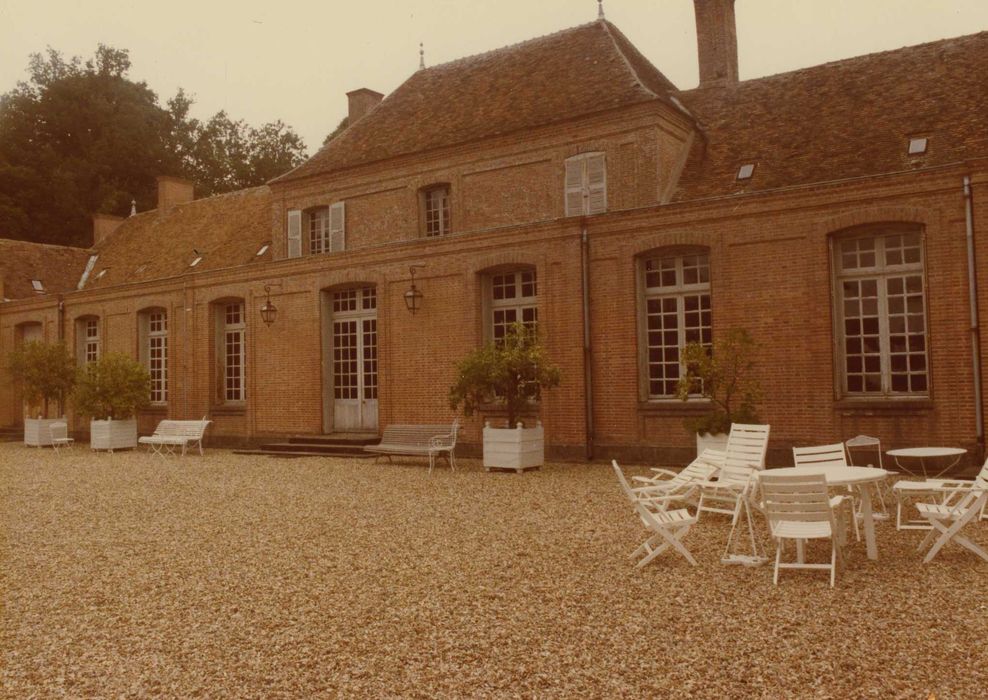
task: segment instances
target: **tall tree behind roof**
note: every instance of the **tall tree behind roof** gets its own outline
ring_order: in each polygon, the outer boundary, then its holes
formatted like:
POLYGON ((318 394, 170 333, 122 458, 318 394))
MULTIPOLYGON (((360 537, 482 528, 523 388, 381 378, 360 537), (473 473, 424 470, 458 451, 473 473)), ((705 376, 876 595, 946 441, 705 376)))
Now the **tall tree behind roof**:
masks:
POLYGON ((202 196, 258 185, 299 164, 306 156, 303 142, 292 129, 278 120, 255 129, 220 112, 204 123, 188 116, 192 101, 182 90, 163 107, 147 84, 126 77, 131 65, 128 52, 100 44, 91 60, 67 59, 55 49, 29 57, 29 78, 0 98, 0 237, 72 245, 89 245, 92 233, 91 214, 97 212, 126 215, 134 198, 140 211, 156 206, 156 175, 177 175, 194 180, 202 196))

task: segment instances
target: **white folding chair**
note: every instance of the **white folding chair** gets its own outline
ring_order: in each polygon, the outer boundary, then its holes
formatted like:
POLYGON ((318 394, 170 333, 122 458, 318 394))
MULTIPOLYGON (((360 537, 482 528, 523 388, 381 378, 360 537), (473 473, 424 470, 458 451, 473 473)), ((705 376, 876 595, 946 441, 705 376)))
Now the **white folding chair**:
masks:
MULTIPOLYGON (((926 530, 932 527, 928 518, 903 521, 902 516, 904 506, 912 499, 927 498, 935 505, 949 507, 955 505, 969 493, 979 479, 988 480, 988 461, 987 459, 975 480, 956 480, 930 479, 923 481, 914 481, 900 480, 891 488, 896 500, 896 530, 922 529, 926 530)), ((979 514, 979 520, 988 519, 988 508, 983 504, 979 514)))
POLYGON ((670 547, 681 554, 691 564, 695 566, 697 562, 681 541, 696 522, 696 517, 690 515, 687 509, 667 510, 653 510, 646 501, 639 501, 634 505, 643 524, 652 535, 632 553, 631 558, 644 554, 643 558, 638 561, 636 567, 641 568, 670 547))
MULTIPOLYGON (((874 467, 876 459, 859 465, 855 457, 855 452, 868 451, 874 450, 877 454, 877 467, 884 469, 880 438, 860 434, 844 442, 847 455, 847 465, 852 466, 861 466, 874 467)), ((875 513, 875 517, 886 520, 889 516, 886 504, 886 496, 891 496, 889 479, 874 482, 875 491, 878 497, 879 510, 875 513)))
MULTIPOLYGON (((983 549, 960 533, 961 529, 973 520, 978 521, 988 501, 988 463, 974 482, 954 504, 950 505, 930 503, 917 503, 916 507, 922 517, 926 518, 930 524, 931 530, 918 547, 918 552, 932 544, 924 559, 924 563, 930 562, 944 545, 952 541, 957 543, 976 554, 984 560, 988 562, 988 555, 983 549), (939 533, 939 537, 934 543, 933 538, 939 533)), ((952 493, 957 493, 955 488, 952 493)))
POLYGON ((622 490, 633 505, 641 501, 648 502, 654 510, 667 510, 669 502, 677 500, 684 500, 690 496, 695 488, 694 486, 684 489, 672 491, 656 486, 647 486, 631 487, 617 461, 612 459, 612 465, 622 490))
POLYGON ((758 425, 732 424, 725 452, 724 464, 716 481, 699 482, 700 498, 697 507, 697 519, 705 512, 715 512, 735 516, 738 511, 738 504, 756 470, 763 470, 766 455, 770 425, 758 425))
POLYGON ((56 452, 62 447, 70 447, 74 443, 74 439, 68 436, 67 423, 61 421, 50 424, 49 428, 51 445, 56 452))
MULTIPOLYGON (((829 469, 840 467, 848 467, 844 443, 839 443, 825 445, 805 447, 793 447, 794 466, 799 467, 813 467, 824 473, 829 469)), ((860 534, 858 526, 858 509, 855 507, 855 517, 852 521, 856 540, 860 540, 860 534)), ((847 486, 847 493, 853 496, 853 490, 851 486, 847 486)))
POLYGON ((838 559, 842 560, 842 546, 844 542, 844 526, 834 511, 848 500, 843 496, 829 497, 825 475, 819 474, 797 476, 777 475, 769 471, 760 475, 762 506, 768 520, 770 532, 777 543, 773 583, 777 585, 780 569, 810 569, 830 571, 830 586, 834 586, 838 559), (832 539, 830 563, 826 564, 805 563, 804 544, 807 539, 832 539), (783 541, 788 539, 796 540, 797 553, 795 562, 782 562, 783 541))
POLYGON ((665 493, 671 495, 682 494, 683 501, 690 497, 697 489, 697 483, 711 479, 719 470, 723 464, 725 453, 720 451, 706 449, 695 460, 678 472, 666 469, 652 468, 655 475, 651 477, 635 476, 631 480, 641 487, 649 487, 656 493, 665 493))

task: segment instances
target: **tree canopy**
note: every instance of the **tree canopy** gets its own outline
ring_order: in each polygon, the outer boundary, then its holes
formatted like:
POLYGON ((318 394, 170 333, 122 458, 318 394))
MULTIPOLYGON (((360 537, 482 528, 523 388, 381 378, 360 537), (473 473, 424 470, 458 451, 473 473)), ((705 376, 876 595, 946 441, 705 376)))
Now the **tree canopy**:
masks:
POLYGON ((255 128, 220 111, 205 122, 190 117, 193 100, 181 90, 163 106, 146 83, 132 81, 127 75, 131 65, 128 51, 100 44, 91 60, 67 59, 55 49, 29 57, 28 79, 0 97, 0 237, 72 245, 90 245, 92 238, 91 214, 99 212, 126 216, 134 199, 139 211, 156 207, 156 175, 187 177, 195 182, 198 195, 205 196, 258 185, 301 163, 307 157, 303 141, 291 128, 278 120, 255 128))

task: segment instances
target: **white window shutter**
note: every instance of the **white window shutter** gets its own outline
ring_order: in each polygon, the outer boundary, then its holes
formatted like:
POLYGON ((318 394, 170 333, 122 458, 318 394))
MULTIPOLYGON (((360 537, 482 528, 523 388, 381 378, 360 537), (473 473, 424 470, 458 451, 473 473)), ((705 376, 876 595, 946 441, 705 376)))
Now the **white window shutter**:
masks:
POLYGON ((302 233, 301 210, 295 210, 287 211, 287 254, 288 258, 294 258, 301 257, 302 253, 302 233))
POLYGON ((337 202, 330 206, 329 217, 330 241, 330 252, 341 252, 345 250, 345 202, 337 202))
POLYGON ((581 157, 568 159, 565 163, 565 216, 576 216, 584 213, 584 161, 581 157))
POLYGON ((606 193, 606 171, 604 154, 596 154, 586 159, 588 201, 587 214, 594 214, 601 213, 607 210, 606 193))

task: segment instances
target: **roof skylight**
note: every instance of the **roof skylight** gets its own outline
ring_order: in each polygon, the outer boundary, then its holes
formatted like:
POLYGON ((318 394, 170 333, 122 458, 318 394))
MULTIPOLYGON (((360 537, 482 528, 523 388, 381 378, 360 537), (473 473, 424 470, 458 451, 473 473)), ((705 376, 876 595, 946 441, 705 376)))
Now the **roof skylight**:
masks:
POLYGON ((106 274, 108 270, 108 268, 104 268, 96 275, 96 279, 102 279, 106 274))
POLYGON ((751 163, 747 163, 740 166, 737 173, 736 180, 744 180, 749 179, 753 176, 753 172, 755 168, 755 164, 751 163))
POLYGON ((268 250, 270 246, 270 244, 266 243, 265 244, 261 246, 261 248, 257 251, 256 256, 259 257, 265 254, 268 250))
POLYGON ((926 152, 928 144, 928 139, 925 137, 917 137, 909 139, 908 154, 911 155, 920 155, 926 152))
POLYGON ((201 255, 199 256, 198 256, 194 259, 192 261, 189 265, 189 267, 195 267, 202 261, 203 257, 201 255))
POLYGON ((37 279, 31 279, 32 286, 35 292, 43 293, 45 291, 44 286, 41 280, 37 279))

